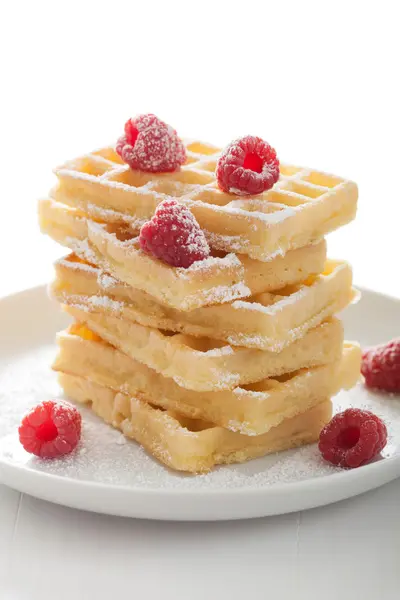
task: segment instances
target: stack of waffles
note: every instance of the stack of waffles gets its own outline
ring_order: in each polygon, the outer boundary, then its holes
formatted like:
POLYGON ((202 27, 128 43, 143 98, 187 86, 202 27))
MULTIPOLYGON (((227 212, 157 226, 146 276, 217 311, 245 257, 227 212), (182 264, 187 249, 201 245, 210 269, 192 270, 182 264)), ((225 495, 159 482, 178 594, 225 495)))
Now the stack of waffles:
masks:
POLYGON ((317 441, 321 428, 331 419, 331 399, 340 389, 353 387, 359 375, 360 347, 343 340, 343 327, 336 315, 354 299, 351 268, 346 262, 327 260, 324 235, 355 218, 357 191, 355 183, 324 173, 287 165, 280 166, 280 179, 271 190, 247 199, 223 192, 216 185, 215 170, 220 150, 208 143, 186 142, 187 160, 180 170, 162 174, 133 171, 110 146, 71 161, 56 170, 57 186, 39 204, 41 230, 73 252, 56 263, 51 292, 73 319, 73 325, 58 335, 59 352, 54 365, 65 393, 76 401, 89 404, 100 417, 136 441, 167 466, 184 472, 206 472, 215 465, 242 461, 317 441), (186 268, 174 267, 141 250, 137 235, 162 201, 172 197, 190 209, 211 246, 211 256, 186 268))

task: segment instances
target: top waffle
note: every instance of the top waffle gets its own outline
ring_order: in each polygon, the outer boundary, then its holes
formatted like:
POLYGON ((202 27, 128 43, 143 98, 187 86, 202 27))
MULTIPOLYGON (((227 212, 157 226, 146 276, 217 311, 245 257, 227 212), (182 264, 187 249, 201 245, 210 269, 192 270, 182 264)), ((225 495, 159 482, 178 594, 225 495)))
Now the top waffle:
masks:
POLYGON ((160 202, 172 196, 189 207, 204 231, 212 247, 217 250, 246 254, 255 259, 267 261, 290 250, 308 245, 320 239, 327 233, 352 220, 355 216, 358 193, 356 183, 317 171, 284 164, 280 166, 280 179, 273 189, 256 196, 245 198, 222 192, 217 186, 214 173, 220 150, 209 144, 194 141, 186 143, 187 153, 187 162, 179 171, 172 173, 151 173, 135 171, 125 164, 111 147, 106 147, 71 161, 55 170, 59 183, 51 193, 52 197, 58 201, 80 209, 92 219, 108 223, 127 223, 136 232, 152 215, 160 202))

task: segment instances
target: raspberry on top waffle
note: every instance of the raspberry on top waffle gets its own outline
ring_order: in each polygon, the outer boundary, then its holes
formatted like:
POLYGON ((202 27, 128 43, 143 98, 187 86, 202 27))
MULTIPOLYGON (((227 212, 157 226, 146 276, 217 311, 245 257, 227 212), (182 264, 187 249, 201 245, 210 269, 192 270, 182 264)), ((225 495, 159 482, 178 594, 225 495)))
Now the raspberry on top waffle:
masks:
POLYGON ((152 173, 132 170, 111 147, 105 147, 66 163, 54 170, 59 182, 50 195, 57 201, 78 208, 93 219, 105 222, 126 222, 135 232, 152 217, 159 203, 173 196, 190 208, 214 249, 244 254, 256 259, 265 261, 293 249, 315 242, 331 231, 351 221, 355 216, 358 193, 356 184, 342 178, 314 170, 285 164, 280 164, 280 178, 273 188, 258 195, 245 197, 224 192, 217 185, 215 171, 220 154, 220 148, 197 141, 186 141, 187 160, 181 169, 171 173, 152 173))

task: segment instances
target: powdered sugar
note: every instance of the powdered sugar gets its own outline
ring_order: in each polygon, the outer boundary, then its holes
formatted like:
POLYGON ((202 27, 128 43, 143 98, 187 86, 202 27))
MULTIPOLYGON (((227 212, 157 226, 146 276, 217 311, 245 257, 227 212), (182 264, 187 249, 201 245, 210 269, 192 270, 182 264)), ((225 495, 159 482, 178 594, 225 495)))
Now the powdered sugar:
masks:
POLYGON ((205 234, 208 241, 211 247, 220 247, 227 248, 229 252, 243 252, 244 246, 246 245, 246 241, 244 236, 236 235, 226 235, 218 234, 210 232, 205 229, 205 234))
MULTIPOLYGON (((269 262, 278 257, 284 255, 287 249, 279 247, 274 251, 270 252, 266 255, 262 254, 262 255, 253 256, 249 250, 251 250, 251 243, 247 240, 245 235, 228 235, 207 231, 205 228, 205 235, 211 247, 216 248, 230 252, 236 252, 241 254, 245 254, 248 252, 251 257, 264 262, 269 262)), ((251 213, 252 216, 255 213, 251 213)), ((249 228, 252 228, 251 224, 249 228)))
POLYGON ((232 308, 236 309, 237 310, 249 310, 266 313, 270 313, 271 311, 269 306, 266 306, 261 304, 257 302, 245 301, 236 300, 236 301, 232 303, 232 308))
POLYGON ((271 338, 267 337, 267 336, 237 333, 238 334, 232 335, 227 337, 227 341, 231 344, 235 346, 239 345, 244 346, 250 348, 262 348, 267 349, 272 352, 276 352, 281 351, 283 347, 289 343, 276 342, 271 338))
POLYGON ((106 289, 113 287, 119 284, 119 281, 112 276, 106 273, 102 273, 100 272, 97 279, 98 283, 101 288, 106 289))
POLYGON ((92 218, 97 218, 104 222, 119 223, 124 222, 130 225, 132 231, 138 231, 141 227, 148 219, 136 217, 132 215, 128 215, 110 208, 102 207, 89 202, 87 206, 88 212, 92 218))
POLYGON ((92 306, 110 310, 114 312, 121 312, 125 305, 121 302, 112 300, 112 299, 106 296, 89 296, 88 300, 92 306))
POLYGON ((66 259, 68 258, 62 258, 64 259, 59 259, 56 263, 69 269, 73 269, 75 271, 81 271, 93 273, 97 273, 98 272, 98 268, 89 264, 81 262, 74 262, 71 260, 66 259))
POLYGON ((272 225, 282 222, 296 214, 296 210, 299 210, 299 207, 293 208, 289 206, 285 206, 282 210, 277 210, 272 212, 250 211, 237 207, 234 203, 239 201, 232 200, 232 202, 226 205, 220 206, 211 204, 207 205, 214 211, 225 215, 228 211, 230 216, 232 215, 239 216, 243 218, 249 218, 256 219, 265 224, 272 225))
MULTIPOLYGON (((0 348, 0 459, 33 470, 84 481, 95 481, 114 486, 128 485, 146 489, 168 489, 201 491, 252 488, 263 488, 280 483, 289 483, 329 475, 339 470, 321 461, 315 445, 248 462, 244 464, 218 468, 204 476, 190 477, 172 472, 159 464, 133 442, 124 442, 120 433, 105 424, 88 409, 82 407, 83 423, 82 443, 76 452, 65 458, 52 461, 40 461, 25 453, 17 440, 17 427, 23 414, 28 408, 45 399, 57 397, 60 393, 56 380, 56 376, 49 368, 57 348, 42 341, 53 339, 56 329, 66 326, 61 313, 52 310, 52 305, 32 301, 32 295, 28 295, 26 305, 31 308, 30 318, 35 322, 40 322, 40 329, 31 329, 30 339, 18 329, 19 321, 11 318, 13 313, 2 312, 4 323, 12 322, 12 337, 5 326, 2 332, 10 342, 0 348)), ((389 443, 384 452, 385 457, 400 456, 400 398, 370 392, 361 384, 349 392, 342 392, 335 400, 336 410, 342 410, 351 405, 372 410, 386 422, 389 432, 389 443)), ((373 341, 361 319, 354 319, 354 326, 346 332, 350 338, 362 338, 366 346, 373 341)), ((24 313, 24 306, 19 302, 18 306, 24 313)), ((391 322, 385 326, 390 330, 391 322)))
MULTIPOLYGON (((143 489, 214 490, 250 488, 262 488, 279 483, 290 483, 332 474, 340 470, 323 462, 315 445, 251 461, 242 465, 219 467, 209 474, 191 477, 172 472, 153 459, 134 442, 128 441, 117 431, 105 424, 87 408, 80 408, 83 416, 83 429, 81 446, 71 456, 51 461, 42 461, 27 454, 18 443, 16 429, 22 415, 26 409, 44 399, 60 395, 54 374, 49 367, 55 353, 55 348, 48 346, 34 347, 33 352, 18 355, 0 372, 0 457, 29 469, 85 481, 100 482, 114 486, 136 486, 143 489)), ((368 392, 361 384, 350 392, 343 392, 336 398, 336 407, 341 410, 350 404, 371 409, 385 420, 389 427, 390 440, 384 456, 400 455, 400 403, 397 399, 368 392)))
POLYGON ((147 253, 174 267, 188 268, 195 262, 205 260, 210 254, 210 249, 203 232, 193 214, 182 204, 171 198, 158 205, 154 215, 141 229, 139 239, 140 247, 147 253))
POLYGON ((234 354, 234 350, 231 346, 227 345, 211 349, 206 352, 207 356, 210 357, 227 356, 232 355, 234 354))
POLYGON ((224 264, 224 266, 230 266, 234 267, 242 265, 238 257, 234 254, 230 253, 223 258, 211 257, 195 262, 186 269, 182 268, 177 268, 177 273, 180 278, 188 278, 195 271, 206 271, 211 269, 218 265, 224 264))
POLYGON ((133 169, 152 172, 170 172, 179 168, 186 161, 186 151, 184 145, 173 128, 161 121, 155 115, 149 114, 130 119, 125 125, 125 134, 117 141, 116 151, 127 164, 133 169))
MULTIPOLYGON (((204 290, 201 293, 196 291, 194 298, 201 298, 204 304, 208 305, 225 303, 242 297, 250 296, 251 290, 241 282, 228 286, 220 285, 204 290)), ((186 302, 182 303, 182 307, 189 306, 192 301, 191 295, 186 297, 186 302)))
POLYGON ((68 237, 65 241, 66 245, 70 248, 80 257, 89 262, 93 264, 97 264, 97 258, 96 254, 89 244, 88 239, 81 240, 74 238, 68 237))
MULTIPOLYGON (((214 386, 214 391, 225 390, 228 388, 232 388, 238 385, 240 381, 239 375, 231 373, 224 373, 219 370, 215 368, 210 368, 209 372, 213 375, 215 381, 217 380, 214 386)), ((175 375, 172 378, 178 386, 185 388, 187 385, 187 379, 175 375)))

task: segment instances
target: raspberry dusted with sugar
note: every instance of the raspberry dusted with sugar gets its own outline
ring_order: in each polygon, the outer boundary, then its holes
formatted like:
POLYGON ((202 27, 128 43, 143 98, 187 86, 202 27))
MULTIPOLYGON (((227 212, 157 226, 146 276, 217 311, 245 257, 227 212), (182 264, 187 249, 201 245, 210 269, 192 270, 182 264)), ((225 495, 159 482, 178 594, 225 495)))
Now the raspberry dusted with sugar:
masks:
POLYGON ((139 239, 140 246, 146 253, 151 254, 172 266, 188 268, 195 262, 208 258, 210 251, 204 234, 195 218, 188 208, 172 199, 163 201, 158 207, 152 219, 144 224, 141 229, 139 239))
POLYGON ((364 377, 367 387, 381 390, 393 393, 400 392, 400 338, 391 341, 386 344, 380 345, 363 351, 361 370, 364 377))
POLYGON ((128 120, 125 126, 125 135, 119 138, 116 147, 116 151, 127 164, 133 169, 150 172, 171 172, 177 170, 186 160, 186 148, 174 129, 150 113, 128 120))
POLYGON ((70 453, 77 445, 80 439, 81 433, 81 416, 78 410, 72 405, 63 401, 48 400, 43 402, 32 408, 28 414, 24 416, 19 429, 19 440, 26 451, 42 458, 55 458, 70 453))
POLYGON ((279 180, 279 161, 273 148, 259 137, 251 136, 246 136, 233 142, 224 150, 217 163, 216 176, 219 187, 226 192, 241 195, 255 195, 270 189, 279 180))
POLYGON ((365 464, 379 454, 387 443, 387 429, 382 420, 371 412, 355 408, 351 408, 334 416, 321 432, 319 442, 319 448, 324 459, 333 464, 342 467, 355 468, 365 464))

